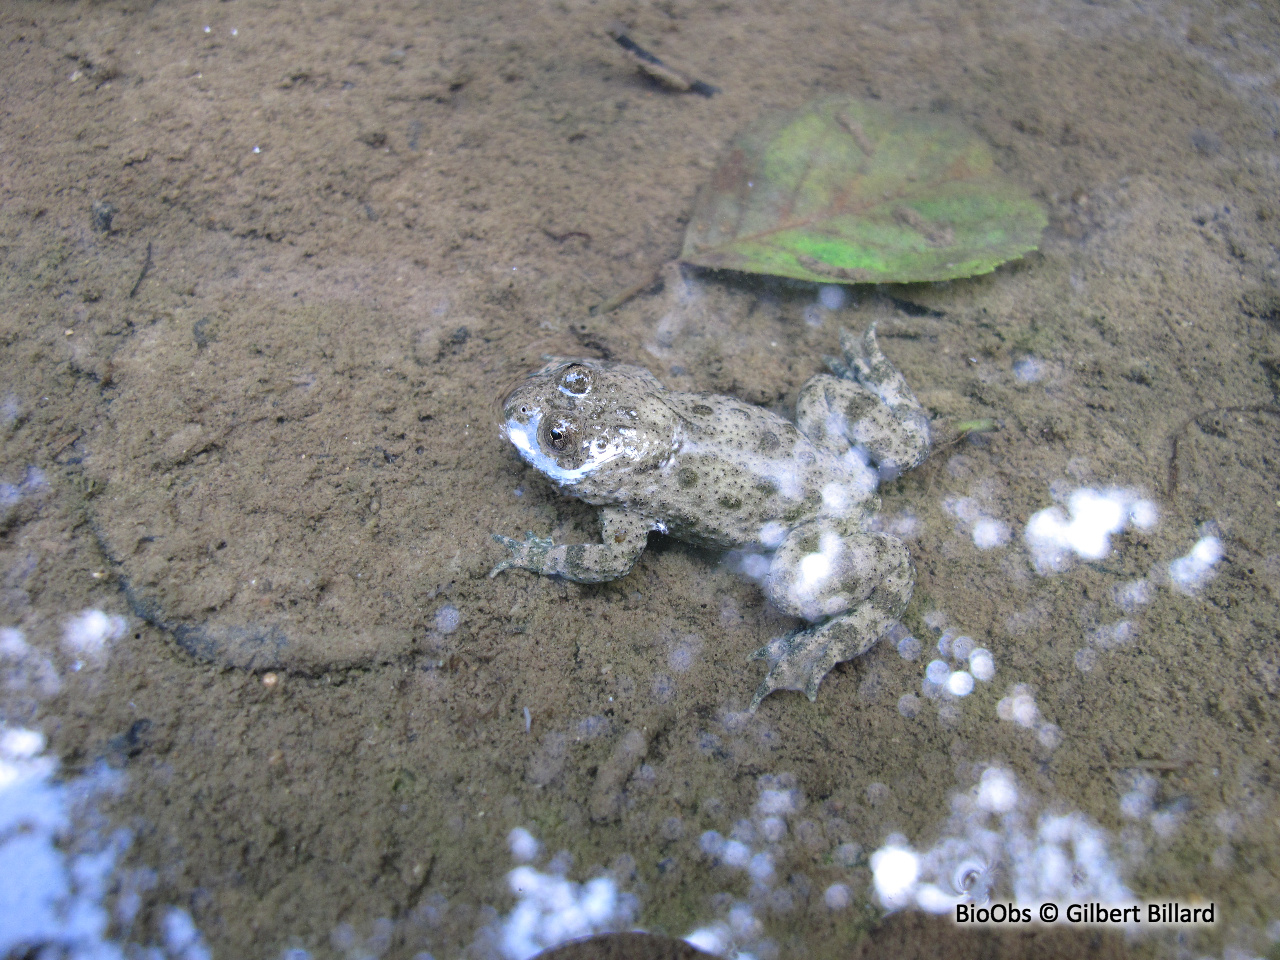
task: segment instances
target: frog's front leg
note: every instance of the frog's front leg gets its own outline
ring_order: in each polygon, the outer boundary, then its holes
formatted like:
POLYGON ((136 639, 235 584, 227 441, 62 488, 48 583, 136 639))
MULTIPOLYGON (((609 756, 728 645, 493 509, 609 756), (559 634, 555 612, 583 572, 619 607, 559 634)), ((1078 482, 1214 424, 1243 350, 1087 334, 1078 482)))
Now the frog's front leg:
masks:
POLYGON ((821 623, 786 637, 776 638, 751 656, 769 661, 770 669, 748 708, 754 712, 763 699, 777 689, 802 690, 813 702, 822 679, 836 664, 856 657, 871 647, 904 610, 913 592, 914 572, 906 547, 893 536, 859 531, 843 536, 820 520, 792 530, 777 551, 764 586, 769 599, 784 612, 821 623))
POLYGON ((511 568, 527 569, 543 575, 560 577, 582 583, 598 583, 620 578, 629 572, 646 546, 648 532, 654 528, 654 522, 638 515, 618 508, 607 507, 601 510, 602 544, 554 545, 550 538, 540 538, 531 533, 522 541, 494 534, 494 539, 508 548, 512 555, 495 566, 489 577, 511 568))

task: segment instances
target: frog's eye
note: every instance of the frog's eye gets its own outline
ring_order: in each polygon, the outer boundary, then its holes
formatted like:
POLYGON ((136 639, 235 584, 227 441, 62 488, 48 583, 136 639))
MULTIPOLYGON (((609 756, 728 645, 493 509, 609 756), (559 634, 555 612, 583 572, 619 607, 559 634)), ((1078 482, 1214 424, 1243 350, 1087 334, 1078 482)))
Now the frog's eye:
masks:
POLYGON ((544 422, 541 429, 542 434, 541 441, 544 445, 559 454, 575 448, 578 438, 579 432, 575 424, 566 419, 562 418, 557 420, 544 422))
POLYGON ((583 396, 591 390, 593 380, 590 369, 580 364, 573 364, 567 368, 561 377, 559 387, 563 392, 577 396, 583 396))

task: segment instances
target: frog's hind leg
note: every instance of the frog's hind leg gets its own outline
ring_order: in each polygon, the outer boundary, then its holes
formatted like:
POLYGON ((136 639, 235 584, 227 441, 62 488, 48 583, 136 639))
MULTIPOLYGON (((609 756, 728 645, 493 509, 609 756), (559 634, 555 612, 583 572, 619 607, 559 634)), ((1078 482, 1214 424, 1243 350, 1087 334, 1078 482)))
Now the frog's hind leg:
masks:
POLYGON ((841 334, 843 357, 826 359, 835 376, 817 375, 803 387, 797 402, 797 425, 815 442, 841 453, 854 444, 865 449, 884 474, 895 475, 923 462, 929 450, 929 418, 906 381, 878 347, 873 323, 860 338, 842 329, 841 334))
POLYGON ((751 656, 769 661, 769 672, 755 693, 749 709, 753 713, 766 696, 778 689, 803 691, 813 702, 822 679, 836 664, 857 657, 871 647, 898 618, 911 598, 915 573, 905 544, 890 535, 864 532, 842 538, 837 545, 824 536, 820 551, 803 552, 812 545, 813 534, 793 530, 776 555, 764 588, 770 600, 783 612, 815 620, 828 613, 829 619, 791 635, 775 638, 751 656))

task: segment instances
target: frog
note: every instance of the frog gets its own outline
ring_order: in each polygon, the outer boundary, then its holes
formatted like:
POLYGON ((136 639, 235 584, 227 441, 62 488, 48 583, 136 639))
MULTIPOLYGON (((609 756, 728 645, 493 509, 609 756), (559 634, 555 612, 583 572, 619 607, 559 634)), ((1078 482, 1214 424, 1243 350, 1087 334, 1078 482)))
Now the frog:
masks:
POLYGON ((586 584, 613 581, 630 573, 654 531, 702 547, 741 551, 751 558, 765 596, 779 611, 803 621, 803 627, 772 639, 750 656, 769 665, 748 709, 752 713, 776 690, 796 690, 815 702, 820 682, 836 665, 865 653, 896 623, 910 601, 916 573, 904 542, 873 527, 880 506, 878 483, 919 465, 930 452, 930 419, 903 375, 880 350, 874 322, 862 334, 840 331, 841 356, 825 358, 831 373, 814 374, 798 391, 794 422, 768 409, 726 395, 668 390, 648 369, 611 360, 551 358, 501 398, 500 431, 526 462, 564 493, 599 508, 601 543, 559 544, 528 531, 523 540, 493 534, 509 554, 491 570, 490 577, 515 568, 586 584))

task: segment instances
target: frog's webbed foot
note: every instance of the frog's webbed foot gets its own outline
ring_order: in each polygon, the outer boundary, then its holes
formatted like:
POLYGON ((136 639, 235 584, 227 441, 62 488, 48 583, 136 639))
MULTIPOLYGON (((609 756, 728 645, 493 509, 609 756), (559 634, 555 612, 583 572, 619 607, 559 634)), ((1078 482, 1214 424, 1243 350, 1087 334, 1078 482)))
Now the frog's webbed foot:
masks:
POLYGON ((550 537, 539 537, 529 530, 522 541, 496 534, 492 535, 494 540, 511 551, 512 555, 499 562, 488 574, 491 579, 504 570, 515 568, 525 569, 540 573, 544 572, 545 559, 554 545, 550 537))
POLYGON ((879 396, 889 407, 894 408, 903 403, 917 404, 913 393, 902 375, 880 349, 876 335, 876 325, 873 321, 860 337, 843 328, 840 332, 840 340, 843 357, 825 357, 828 367, 839 377, 857 382, 879 396))
MULTIPOLYGON (((837 386, 828 380, 826 404, 843 411, 847 424, 846 434, 850 440, 865 447, 876 462, 893 474, 909 469, 925 459, 929 448, 929 418, 903 376, 879 348, 873 322, 860 337, 842 329, 840 336, 843 357, 826 357, 829 368, 842 380, 852 382, 837 386), (861 398, 863 390, 879 398, 888 415, 874 407, 868 408, 861 398)), ((812 421, 821 410, 806 411, 807 418, 812 421)), ((802 405, 798 401, 798 416, 802 405)))
POLYGON ((751 659, 766 659, 770 665, 769 673, 757 689, 748 711, 754 713, 762 701, 776 690, 802 690, 811 702, 816 700, 819 685, 827 673, 839 663, 855 658, 873 646, 888 624, 886 617, 869 609, 869 604, 849 614, 836 617, 818 626, 783 637, 775 638, 751 655, 751 659))

